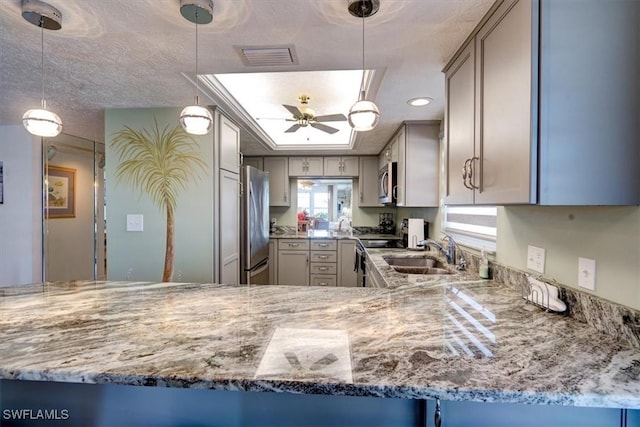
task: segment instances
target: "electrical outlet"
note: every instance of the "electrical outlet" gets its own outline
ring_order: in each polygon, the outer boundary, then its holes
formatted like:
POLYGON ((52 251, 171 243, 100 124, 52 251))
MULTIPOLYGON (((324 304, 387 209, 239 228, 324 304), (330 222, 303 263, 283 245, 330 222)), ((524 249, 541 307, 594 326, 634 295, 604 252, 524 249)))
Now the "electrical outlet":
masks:
POLYGON ((578 257, 578 284, 579 286, 590 290, 595 291, 596 271, 596 260, 586 258, 578 257))
POLYGON ((540 273, 544 273, 545 263, 545 249, 530 245, 528 245, 527 262, 527 268, 536 271, 540 273))
POLYGON ((143 215, 139 214, 126 214, 126 231, 141 232, 143 231, 143 215))

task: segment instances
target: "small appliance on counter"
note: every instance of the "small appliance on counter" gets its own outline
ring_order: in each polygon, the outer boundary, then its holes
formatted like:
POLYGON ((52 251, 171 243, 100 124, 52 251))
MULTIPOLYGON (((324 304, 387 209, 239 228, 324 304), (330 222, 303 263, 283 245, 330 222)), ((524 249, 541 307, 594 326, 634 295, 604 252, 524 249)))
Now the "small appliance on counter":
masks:
POLYGON ((393 217, 393 213, 379 213, 379 230, 381 234, 396 234, 396 229, 393 217))
POLYGON ((404 218, 401 223, 401 234, 403 246, 410 249, 420 249, 422 248, 417 246, 419 241, 427 239, 429 237, 428 233, 429 223, 421 218, 409 218, 411 219, 404 218))

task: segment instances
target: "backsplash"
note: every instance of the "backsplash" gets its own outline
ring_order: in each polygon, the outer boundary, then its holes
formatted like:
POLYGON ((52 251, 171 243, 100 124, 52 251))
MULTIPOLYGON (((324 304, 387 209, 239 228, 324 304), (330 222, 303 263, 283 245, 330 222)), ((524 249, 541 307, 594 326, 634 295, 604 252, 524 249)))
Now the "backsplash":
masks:
MULTIPOLYGON (((568 307, 567 315, 588 324, 600 331, 616 337, 633 347, 640 348, 640 311, 635 310, 561 284, 541 278, 540 280, 545 281, 559 288, 560 299, 566 303, 568 307)), ((529 286, 526 272, 491 261, 490 262, 492 278, 511 287, 519 293, 527 292, 529 286)), ((481 257, 476 254, 463 250, 458 250, 464 254, 468 269, 477 273, 481 257)))

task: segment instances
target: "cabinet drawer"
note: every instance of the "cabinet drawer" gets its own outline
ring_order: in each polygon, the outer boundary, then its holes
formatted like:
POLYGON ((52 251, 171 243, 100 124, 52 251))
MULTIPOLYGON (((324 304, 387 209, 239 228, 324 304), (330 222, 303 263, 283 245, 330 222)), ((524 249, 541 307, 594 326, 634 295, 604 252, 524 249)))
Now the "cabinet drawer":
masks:
POLYGON ((310 270, 310 274, 326 274, 335 275, 337 271, 336 264, 334 263, 311 263, 310 270))
POLYGON ((337 248, 337 241, 335 240, 311 240, 311 249, 315 251, 333 250, 334 252, 337 248))
POLYGON ((314 274, 310 276, 310 286, 336 286, 336 276, 319 274, 314 274))
POLYGON ((334 251, 311 251, 311 262, 317 262, 332 263, 337 261, 337 253, 334 251))
POLYGON ((305 251, 309 249, 309 239, 280 239, 278 243, 278 249, 281 250, 283 249, 288 250, 305 250, 305 251))

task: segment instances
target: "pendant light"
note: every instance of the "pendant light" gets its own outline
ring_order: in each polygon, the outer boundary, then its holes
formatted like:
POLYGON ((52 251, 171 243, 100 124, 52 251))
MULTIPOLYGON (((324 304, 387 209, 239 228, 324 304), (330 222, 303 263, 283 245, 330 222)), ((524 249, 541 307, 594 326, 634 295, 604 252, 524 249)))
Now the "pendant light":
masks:
POLYGON ((34 135, 44 137, 56 137, 62 130, 62 122, 59 116, 53 112, 46 109, 46 103, 44 95, 44 29, 57 30, 61 29, 61 22, 62 16, 59 10, 48 4, 37 0, 22 0, 22 15, 25 20, 41 28, 41 65, 42 87, 41 109, 31 109, 25 112, 22 119, 23 124, 27 131, 34 135))
POLYGON ((196 36, 195 51, 196 55, 195 68, 196 93, 194 104, 186 107, 182 110, 180 117, 180 122, 185 131, 190 134, 199 135, 204 135, 209 133, 212 129, 213 119, 211 113, 207 108, 199 106, 198 95, 199 91, 198 76, 197 70, 198 66, 198 25, 211 23, 213 16, 213 4, 211 0, 181 0, 181 13, 184 18, 196 24, 196 36))
POLYGON ((353 15, 362 18, 362 70, 363 74, 358 101, 351 107, 348 116, 348 121, 351 127, 356 131, 368 131, 374 129, 378 123, 380 114, 378 109, 374 102, 366 100, 364 85, 365 85, 365 63, 364 59, 365 51, 365 43, 364 22, 365 18, 375 14, 379 8, 379 0, 350 0, 348 8, 349 12, 353 15))

